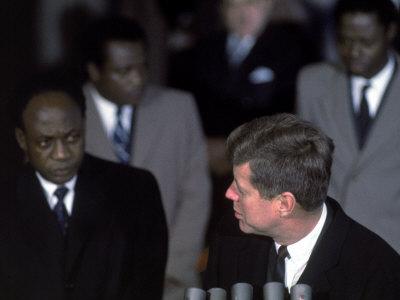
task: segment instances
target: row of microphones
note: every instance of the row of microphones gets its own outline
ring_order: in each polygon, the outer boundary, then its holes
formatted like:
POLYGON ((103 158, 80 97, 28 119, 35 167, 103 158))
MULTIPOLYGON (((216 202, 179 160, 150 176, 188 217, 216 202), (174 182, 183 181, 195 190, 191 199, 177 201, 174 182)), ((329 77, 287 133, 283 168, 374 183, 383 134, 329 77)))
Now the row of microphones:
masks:
MULTIPOLYGON (((221 288, 212 288, 207 291, 199 288, 186 288, 184 296, 184 300, 226 300, 227 294, 225 290, 221 288)), ((263 287, 263 300, 285 300, 285 288, 282 282, 268 282, 263 287)), ((236 283, 231 288, 231 300, 253 300, 253 287, 247 283, 236 283)), ((290 288, 290 300, 312 300, 312 291, 310 286, 305 284, 296 284, 290 288)))

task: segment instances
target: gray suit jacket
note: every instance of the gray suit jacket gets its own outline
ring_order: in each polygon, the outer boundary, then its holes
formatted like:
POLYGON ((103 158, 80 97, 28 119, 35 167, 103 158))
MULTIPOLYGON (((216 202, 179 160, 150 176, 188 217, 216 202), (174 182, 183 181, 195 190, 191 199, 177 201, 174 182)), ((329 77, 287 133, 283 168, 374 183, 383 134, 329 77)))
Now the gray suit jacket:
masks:
MULTIPOLYGON (((175 299, 183 297, 183 287, 198 285, 195 269, 196 261, 201 250, 210 209, 210 183, 207 166, 206 147, 197 111, 192 97, 188 94, 180 91, 153 86, 149 86, 136 109, 134 120, 132 155, 131 165, 150 170, 155 176, 159 184, 169 230, 169 252, 166 275, 165 299, 175 299)), ((106 135, 103 125, 90 93, 86 87, 85 92, 87 100, 86 125, 86 150, 92 154, 108 160, 117 161, 113 148, 112 143, 106 135)))
MULTIPOLYGON (((363 148, 359 151, 355 122, 352 105, 349 77, 345 71, 338 66, 323 64, 307 66, 301 71, 298 81, 297 107, 298 113, 301 117, 314 123, 333 139, 335 147, 329 195, 339 200, 345 211, 353 218, 381 236, 394 247, 396 251, 400 253, 400 155, 398 151, 400 144, 400 74, 398 68, 387 88, 363 148)), ((399 61, 397 57, 397 66, 399 61)))

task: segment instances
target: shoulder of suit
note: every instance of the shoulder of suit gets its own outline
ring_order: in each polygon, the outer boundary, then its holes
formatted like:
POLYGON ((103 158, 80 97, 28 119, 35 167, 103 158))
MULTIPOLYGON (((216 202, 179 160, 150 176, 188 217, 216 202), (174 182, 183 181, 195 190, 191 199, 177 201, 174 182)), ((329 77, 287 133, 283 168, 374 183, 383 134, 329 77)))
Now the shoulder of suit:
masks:
POLYGON ((343 225, 343 221, 348 224, 347 239, 346 237, 345 247, 349 253, 353 252, 367 259, 371 259, 373 258, 380 259, 384 257, 391 257, 397 260, 398 267, 400 267, 400 257, 392 247, 388 243, 375 233, 362 225, 345 214, 345 213, 337 201, 328 197, 327 201, 327 205, 333 210, 334 218, 340 218, 343 225))
POLYGON ((150 105, 165 106, 165 108, 171 107, 170 109, 178 107, 187 106, 194 106, 195 102, 194 103, 194 98, 192 94, 186 91, 181 90, 162 86, 158 85, 149 85, 143 98, 143 102, 139 105, 150 105))
POLYGON ((116 178, 122 179, 125 177, 131 177, 133 176, 137 178, 155 178, 150 171, 136 167, 124 165, 122 164, 106 160, 86 153, 84 159, 82 166, 82 172, 89 172, 94 175, 103 177, 114 178, 111 176, 119 176, 116 178))
POLYGON ((303 77, 312 77, 317 78, 335 76, 340 75, 342 76, 346 74, 344 69, 343 68, 343 67, 338 64, 331 63, 327 62, 318 62, 320 63, 315 63, 304 66, 300 71, 300 76, 303 77))

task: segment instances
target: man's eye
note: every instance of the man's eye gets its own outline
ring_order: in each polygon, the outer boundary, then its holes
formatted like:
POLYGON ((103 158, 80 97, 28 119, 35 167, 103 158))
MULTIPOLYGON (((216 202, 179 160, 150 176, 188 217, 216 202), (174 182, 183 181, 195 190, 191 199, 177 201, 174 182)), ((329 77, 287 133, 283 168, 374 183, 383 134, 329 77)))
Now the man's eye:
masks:
POLYGON ((67 137, 67 142, 70 143, 75 143, 78 139, 78 135, 72 135, 72 134, 67 137))
POLYGON ((45 140, 40 140, 39 143, 38 142, 40 148, 45 148, 49 147, 50 143, 50 140, 48 139, 43 139, 45 140))
POLYGON ((78 141, 80 137, 80 135, 76 134, 72 134, 74 135, 69 135, 66 140, 67 140, 68 143, 74 143, 78 141))

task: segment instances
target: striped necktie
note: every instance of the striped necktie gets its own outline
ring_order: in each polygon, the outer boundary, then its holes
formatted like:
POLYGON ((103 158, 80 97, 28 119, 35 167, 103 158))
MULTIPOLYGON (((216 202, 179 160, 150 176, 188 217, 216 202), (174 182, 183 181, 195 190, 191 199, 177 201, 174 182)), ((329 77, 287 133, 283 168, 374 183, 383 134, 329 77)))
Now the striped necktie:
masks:
POLYGON ((122 120, 122 113, 123 109, 120 105, 117 110, 116 117, 116 124, 113 135, 113 139, 114 147, 116 155, 121 163, 125 164, 129 164, 130 160, 130 141, 131 139, 130 134, 130 130, 126 130, 123 125, 122 120))
POLYGON ((63 234, 64 235, 65 235, 68 227, 68 215, 64 202, 65 195, 68 193, 68 189, 64 186, 60 186, 55 190, 54 194, 58 200, 53 210, 55 214, 61 230, 63 234))

